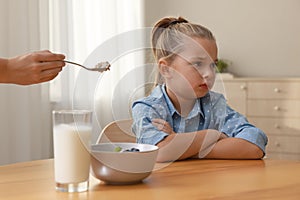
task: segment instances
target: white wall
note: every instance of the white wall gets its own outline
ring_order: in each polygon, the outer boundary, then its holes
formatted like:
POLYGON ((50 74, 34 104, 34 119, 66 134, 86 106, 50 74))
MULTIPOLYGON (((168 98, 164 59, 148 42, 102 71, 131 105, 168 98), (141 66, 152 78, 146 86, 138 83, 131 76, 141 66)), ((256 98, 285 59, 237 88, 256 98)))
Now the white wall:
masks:
POLYGON ((199 23, 207 27, 215 34, 219 48, 219 57, 232 61, 232 66, 228 69, 237 76, 257 76, 296 77, 300 76, 300 11, 300 0, 150 0, 145 1, 146 11, 146 26, 153 26, 156 21, 162 17, 167 16, 183 16, 192 22, 199 23))

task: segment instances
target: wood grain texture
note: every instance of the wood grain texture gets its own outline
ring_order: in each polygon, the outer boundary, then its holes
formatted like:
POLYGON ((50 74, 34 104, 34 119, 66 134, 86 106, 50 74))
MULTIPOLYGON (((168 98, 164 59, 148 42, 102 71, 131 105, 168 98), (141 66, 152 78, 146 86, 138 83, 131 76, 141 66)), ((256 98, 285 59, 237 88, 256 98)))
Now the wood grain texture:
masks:
POLYGON ((169 164, 157 164, 156 169, 149 177, 139 184, 118 186, 112 185, 108 185, 90 176, 90 186, 88 192, 78 193, 64 193, 55 191, 54 187, 53 164, 53 160, 41 160, 4 166, 0 166, 0 200, 28 200, 41 199, 45 200, 64 199, 123 199, 170 199, 174 200, 179 199, 220 199, 224 200, 241 199, 270 199, 274 200, 279 199, 283 199, 287 200, 291 199, 300 200, 300 161, 261 160, 192 160, 180 161, 169 164))

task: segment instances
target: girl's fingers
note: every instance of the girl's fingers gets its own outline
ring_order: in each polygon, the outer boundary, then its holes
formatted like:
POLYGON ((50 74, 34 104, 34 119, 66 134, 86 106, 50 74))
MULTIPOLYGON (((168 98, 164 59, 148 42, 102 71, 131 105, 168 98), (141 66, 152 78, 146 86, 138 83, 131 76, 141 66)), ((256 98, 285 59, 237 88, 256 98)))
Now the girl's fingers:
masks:
POLYGON ((152 123, 161 124, 162 125, 170 128, 170 127, 169 123, 164 120, 160 119, 154 119, 153 118, 152 123))
POLYGON ((152 123, 157 129, 162 131, 164 127, 165 126, 159 123, 153 122, 152 123))
POLYGON ((154 122, 162 124, 167 123, 165 120, 157 118, 153 119, 152 118, 152 122, 154 122))
POLYGON ((172 134, 173 132, 172 128, 169 125, 166 121, 162 120, 154 119, 156 120, 152 120, 152 124, 159 130, 164 132, 168 134, 172 134))

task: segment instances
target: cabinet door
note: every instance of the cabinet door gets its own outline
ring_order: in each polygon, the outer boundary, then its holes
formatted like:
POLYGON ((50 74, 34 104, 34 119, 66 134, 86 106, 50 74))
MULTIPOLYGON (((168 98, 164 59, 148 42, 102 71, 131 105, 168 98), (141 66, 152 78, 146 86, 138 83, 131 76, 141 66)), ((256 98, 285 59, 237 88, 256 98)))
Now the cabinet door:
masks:
POLYGON ((287 153, 295 154, 299 154, 300 150, 300 144, 299 146, 300 141, 300 137, 296 136, 282 136, 272 135, 268 135, 268 139, 267 152, 287 153))
POLYGON ((247 89, 246 82, 232 81, 234 82, 225 80, 223 81, 217 81, 213 89, 215 91, 223 94, 227 100, 228 101, 228 105, 234 109, 235 110, 244 115, 246 115, 247 111, 246 110, 247 106, 246 105, 246 95, 247 89))

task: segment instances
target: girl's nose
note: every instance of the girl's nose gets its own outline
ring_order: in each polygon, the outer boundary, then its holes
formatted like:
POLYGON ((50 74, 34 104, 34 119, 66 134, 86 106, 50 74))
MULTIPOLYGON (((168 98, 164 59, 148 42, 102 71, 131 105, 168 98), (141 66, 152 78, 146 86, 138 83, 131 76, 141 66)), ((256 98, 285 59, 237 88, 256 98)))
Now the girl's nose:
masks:
POLYGON ((210 71, 209 69, 205 67, 204 69, 199 70, 199 72, 203 79, 205 79, 209 77, 211 72, 210 71))

